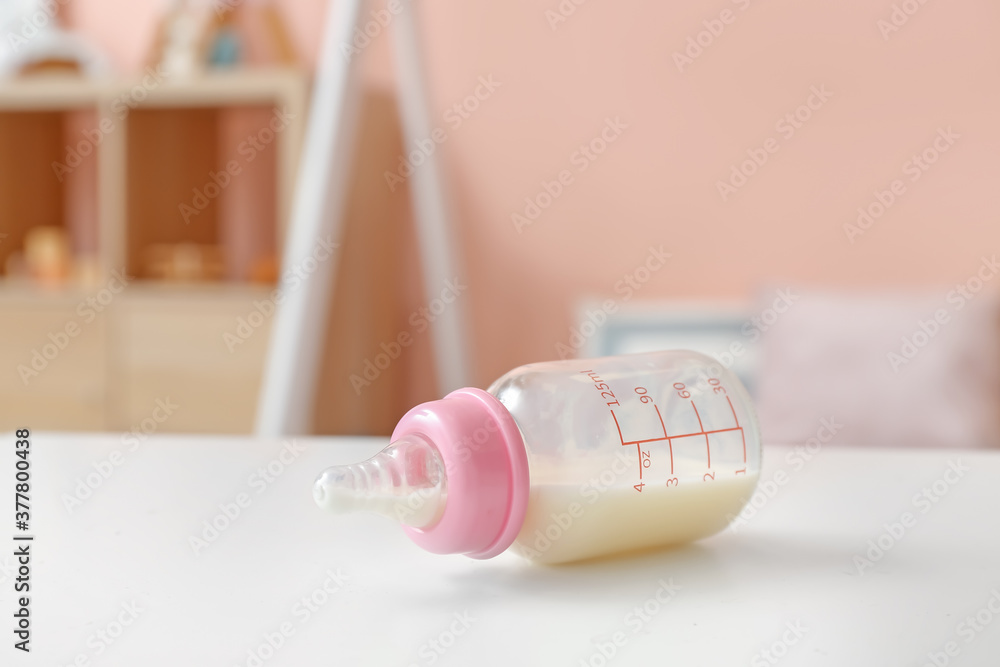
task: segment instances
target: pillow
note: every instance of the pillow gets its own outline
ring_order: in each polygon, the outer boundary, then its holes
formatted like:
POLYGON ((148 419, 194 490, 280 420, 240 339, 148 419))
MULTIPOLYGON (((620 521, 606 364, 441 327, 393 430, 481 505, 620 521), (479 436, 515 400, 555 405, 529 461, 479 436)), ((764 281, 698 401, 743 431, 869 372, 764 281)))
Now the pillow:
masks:
POLYGON ((822 293, 791 289, 794 298, 782 314, 773 311, 774 291, 758 303, 761 361, 756 399, 764 442, 800 444, 811 438, 856 445, 914 447, 979 447, 1000 445, 1000 335, 998 298, 979 281, 980 291, 974 294, 968 286, 926 295, 822 293))

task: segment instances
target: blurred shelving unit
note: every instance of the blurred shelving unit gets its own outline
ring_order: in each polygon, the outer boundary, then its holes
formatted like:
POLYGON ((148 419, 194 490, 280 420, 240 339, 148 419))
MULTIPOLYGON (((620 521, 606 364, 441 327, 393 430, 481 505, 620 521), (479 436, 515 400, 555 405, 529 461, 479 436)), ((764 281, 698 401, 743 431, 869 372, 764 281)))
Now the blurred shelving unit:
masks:
POLYGON ((153 416, 159 399, 181 406, 166 420, 155 421, 158 431, 247 432, 251 429, 270 322, 267 317, 234 347, 223 338, 272 293, 288 217, 306 120, 307 76, 296 68, 222 70, 171 81, 151 70, 132 80, 95 80, 70 76, 42 75, 0 82, 0 267, 23 248, 26 235, 38 226, 64 228, 79 266, 88 265, 87 280, 70 279, 48 286, 4 275, 0 287, 0 428, 129 430, 153 416), (207 254, 189 256, 196 249, 212 249, 217 274, 166 280, 154 259, 165 250, 175 263, 208 267, 207 254), (112 291, 122 270, 132 278, 127 290, 112 291), (62 336, 73 324, 80 331, 61 348, 62 336))

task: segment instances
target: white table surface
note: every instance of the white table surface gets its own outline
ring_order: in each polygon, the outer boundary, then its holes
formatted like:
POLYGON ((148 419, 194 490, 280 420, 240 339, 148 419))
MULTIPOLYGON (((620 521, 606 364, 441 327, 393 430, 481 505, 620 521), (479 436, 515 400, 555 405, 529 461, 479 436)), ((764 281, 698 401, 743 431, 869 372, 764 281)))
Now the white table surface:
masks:
MULTIPOLYGON (((958 652, 949 665, 1000 665, 1000 615, 987 611, 994 590, 1000 602, 1000 452, 824 449, 798 470, 785 460, 787 448, 766 448, 763 481, 784 469, 788 480, 745 526, 690 546, 590 564, 555 567, 532 566, 509 553, 487 562, 421 552, 393 522, 373 516, 334 517, 313 506, 310 483, 325 466, 365 458, 386 441, 360 438, 298 440, 305 450, 266 486, 248 478, 280 454, 283 442, 211 437, 152 437, 131 453, 118 436, 32 435, 33 651, 28 657, 12 648, 13 507, 0 535, 0 613, 3 619, 0 665, 298 665, 770 665, 760 652, 785 639, 797 641, 775 648, 786 665, 922 665, 953 640, 958 652), (188 541, 219 508, 245 492, 251 502, 218 538, 196 556, 188 541), (60 499, 114 450, 122 451, 121 466, 70 514, 60 499), (880 560, 859 575, 855 559, 906 511, 917 520, 880 560), (926 514, 911 499, 945 474, 951 460, 970 468, 926 514), (291 633, 260 663, 247 654, 283 628, 291 633), (957 631, 958 623, 978 613, 996 617, 972 634, 957 631), (653 602, 663 579, 681 587, 667 603, 653 602), (136 618, 108 645, 97 631, 117 633, 116 619, 130 620, 129 604, 136 618), (345 581, 335 593, 320 592, 330 571, 345 581), (326 603, 307 614, 299 600, 313 595, 326 603), (609 661, 599 654, 617 636, 620 645, 609 661), (640 622, 634 608, 655 610, 640 622), (801 628, 797 639, 786 624, 801 628)), ((13 456, 4 456, 0 493, 13 495, 13 456)))

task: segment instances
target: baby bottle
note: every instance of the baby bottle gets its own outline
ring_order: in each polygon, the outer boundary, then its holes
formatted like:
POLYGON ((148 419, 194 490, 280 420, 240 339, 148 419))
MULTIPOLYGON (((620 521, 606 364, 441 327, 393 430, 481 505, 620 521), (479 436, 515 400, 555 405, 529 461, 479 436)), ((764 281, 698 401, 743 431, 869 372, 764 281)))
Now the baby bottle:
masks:
POLYGON ((736 376, 711 357, 689 351, 660 352, 529 364, 510 371, 486 390, 462 388, 439 400, 415 406, 398 422, 387 448, 366 462, 326 469, 315 482, 314 495, 319 506, 338 512, 367 509, 399 520, 410 539, 433 553, 459 553, 484 560, 509 549, 539 563, 559 563, 699 539, 720 531, 737 515, 755 488, 761 463, 759 427, 748 394, 736 376))

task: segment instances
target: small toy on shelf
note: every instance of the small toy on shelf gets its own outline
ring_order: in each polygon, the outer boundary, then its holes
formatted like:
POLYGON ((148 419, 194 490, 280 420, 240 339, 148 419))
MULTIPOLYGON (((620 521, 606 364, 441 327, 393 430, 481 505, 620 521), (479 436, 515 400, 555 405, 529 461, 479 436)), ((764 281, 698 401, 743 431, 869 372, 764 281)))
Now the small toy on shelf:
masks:
POLYGON ((289 66, 297 63, 294 48, 280 14, 271 2, 246 3, 234 0, 215 0, 197 2, 192 0, 172 0, 160 23, 149 60, 153 64, 157 64, 169 75, 193 75, 209 67, 259 66, 270 64, 289 66))
POLYGON ((24 238, 24 261, 28 274, 39 283, 48 287, 58 286, 68 281, 73 271, 73 262, 68 235, 62 227, 50 226, 38 226, 30 229, 24 238))
POLYGON ((107 74, 110 70, 108 59, 83 37, 63 26, 60 13, 62 4, 48 0, 0 0, 0 31, 7 36, 3 39, 9 48, 0 49, 0 76, 27 75, 42 73, 85 74, 93 76, 107 74))
POLYGON ((151 63, 157 65, 169 76, 189 76, 198 72, 203 66, 202 53, 204 49, 207 27, 210 19, 206 10, 187 0, 172 0, 170 7, 161 20, 150 58, 151 63))

